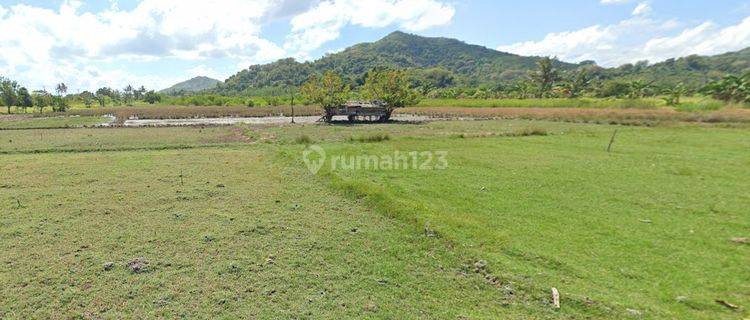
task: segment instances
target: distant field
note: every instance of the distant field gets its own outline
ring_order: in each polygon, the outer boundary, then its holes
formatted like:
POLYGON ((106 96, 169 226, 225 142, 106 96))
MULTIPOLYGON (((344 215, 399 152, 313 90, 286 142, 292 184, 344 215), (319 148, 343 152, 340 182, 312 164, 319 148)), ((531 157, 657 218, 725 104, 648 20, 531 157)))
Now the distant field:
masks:
MULTIPOLYGON (((667 107, 663 99, 657 98, 629 99, 614 99, 587 98, 567 99, 562 98, 548 99, 422 99, 416 107, 459 107, 482 108, 547 108, 554 109, 558 108, 573 109, 668 109, 683 112, 697 112, 714 111, 725 108, 744 108, 748 106, 728 104, 708 97, 682 97, 682 103, 675 107, 667 107)), ((191 106, 160 104, 151 105, 140 102, 132 106, 109 106, 102 108, 96 106, 86 107, 82 105, 74 105, 67 114, 81 115, 88 116, 114 114, 127 117, 136 115, 151 118, 170 118, 190 116, 219 117, 232 116, 247 116, 251 117, 284 114, 291 114, 291 109, 288 105, 274 106, 261 106, 249 107, 241 105, 191 106)), ((320 114, 319 107, 299 105, 294 108, 299 115, 315 115, 320 114)), ((29 113, 33 116, 46 116, 36 113, 29 113)), ((51 114, 47 108, 45 115, 51 114)), ((15 109, 16 113, 22 112, 15 109)))
POLYGON ((65 116, 36 118, 31 118, 24 116, 15 116, 12 118, 0 118, 0 129, 15 129, 24 128, 28 129, 41 128, 56 128, 75 127, 92 126, 109 122, 110 118, 98 116, 65 116))
POLYGON ((750 128, 676 124, 654 128, 521 120, 488 120, 390 124, 20 130, 4 131, 0 141, 1 203, 4 214, 0 216, 0 318, 178 318, 335 318, 346 317, 399 318, 618 319, 622 318, 741 319, 750 316, 749 246, 729 239, 750 236, 746 172, 750 162, 750 128), (387 155, 399 151, 448 151, 449 167, 444 170, 329 170, 313 176, 301 162, 302 153, 308 143, 320 145, 328 155, 387 155), (141 256, 150 263, 141 273, 131 272, 126 264, 141 256), (550 306, 550 287, 559 288, 563 307, 557 311, 550 306), (610 154, 605 151, 615 129, 619 131, 610 154), (735 311, 714 302, 719 299, 741 307, 735 311))
MULTIPOLYGON (((288 106, 267 107, 211 106, 158 106, 136 107, 121 107, 78 109, 73 109, 60 115, 96 116, 113 115, 121 122, 129 118, 134 117, 142 119, 173 119, 196 118, 242 117, 256 117, 286 115, 292 115, 292 108, 288 106)), ((294 106, 294 114, 298 116, 318 115, 322 113, 318 106, 294 106)))
POLYGON ((423 99, 418 106, 423 107, 465 107, 488 108, 596 108, 600 109, 605 108, 630 109, 654 109, 662 105, 661 100, 653 98, 645 99, 601 99, 582 98, 578 99, 423 99))
MULTIPOLYGON (((420 102, 417 107, 464 107, 487 108, 572 108, 595 109, 654 109, 666 106, 663 100, 658 98, 628 99, 603 99, 589 98, 567 99, 557 98, 559 99, 425 99, 420 102)), ((685 111, 706 111, 717 110, 723 107, 724 103, 720 101, 708 98, 692 97, 683 98, 682 104, 675 109, 685 111)))
MULTIPOLYGON (((602 123, 634 125, 654 125, 665 122, 739 123, 750 123, 750 109, 739 106, 718 106, 710 104, 704 105, 689 99, 678 108, 611 108, 585 107, 532 107, 534 100, 519 100, 529 104, 524 107, 511 107, 510 103, 502 107, 482 106, 479 102, 491 102, 491 100, 468 100, 432 101, 437 105, 441 104, 449 106, 428 106, 426 101, 420 106, 398 109, 395 113, 441 118, 493 118, 602 123), (463 103, 470 106, 455 106, 463 103)), ((292 108, 288 106, 270 107, 231 107, 219 106, 207 107, 153 106, 151 107, 130 107, 75 109, 63 114, 58 113, 36 114, 32 116, 59 120, 27 120, 31 115, 18 116, 12 115, 0 119, 0 128, 5 127, 21 128, 78 126, 80 122, 91 121, 105 115, 116 115, 116 125, 130 118, 147 119, 177 119, 200 118, 284 116, 291 116, 292 108), (79 117, 63 118, 70 115, 79 117), (8 117, 15 120, 9 121, 8 117)), ((297 116, 316 116, 322 114, 322 110, 316 106, 296 106, 293 113, 297 116)), ((570 100, 559 99, 563 101, 574 101, 570 100)))

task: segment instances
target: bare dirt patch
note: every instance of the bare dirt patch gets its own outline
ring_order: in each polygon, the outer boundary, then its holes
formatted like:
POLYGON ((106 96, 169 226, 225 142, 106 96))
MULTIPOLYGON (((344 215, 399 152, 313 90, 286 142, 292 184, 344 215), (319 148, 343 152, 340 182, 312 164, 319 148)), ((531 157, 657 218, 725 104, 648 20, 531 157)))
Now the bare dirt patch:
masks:
MULTIPOLYGON (((235 117, 213 118, 168 119, 133 119, 125 120, 123 125, 127 127, 169 126, 190 126, 213 125, 232 125, 239 124, 262 125, 282 125, 291 123, 293 117, 287 116, 270 116, 266 117, 235 117)), ((399 114, 392 117, 392 121, 405 122, 416 122, 430 120, 434 118, 423 115, 399 114)), ((294 122, 298 124, 314 124, 320 121, 320 116, 299 116, 294 118, 294 122)), ((346 117, 336 117, 334 121, 340 121, 346 117)))

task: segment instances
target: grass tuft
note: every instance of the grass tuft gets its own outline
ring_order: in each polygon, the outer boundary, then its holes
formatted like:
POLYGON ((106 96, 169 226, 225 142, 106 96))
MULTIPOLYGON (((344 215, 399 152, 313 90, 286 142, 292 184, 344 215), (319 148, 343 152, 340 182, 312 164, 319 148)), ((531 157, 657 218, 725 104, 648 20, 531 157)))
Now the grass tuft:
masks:
POLYGON ((308 145, 314 143, 314 140, 309 136, 305 134, 299 136, 295 139, 295 143, 300 144, 304 144, 308 145))
POLYGON ((390 140, 390 136, 388 134, 378 133, 379 134, 374 134, 370 135, 355 137, 354 136, 350 137, 350 142, 354 142, 369 143, 381 142, 390 140))
POLYGON ((525 128, 519 131, 513 132, 518 136, 545 136, 549 135, 548 131, 546 129, 539 127, 532 127, 528 128, 525 128))
POLYGON ((682 112, 696 112, 715 111, 720 109, 725 105, 721 102, 716 100, 708 99, 699 100, 686 102, 685 102, 675 107, 675 110, 682 112))

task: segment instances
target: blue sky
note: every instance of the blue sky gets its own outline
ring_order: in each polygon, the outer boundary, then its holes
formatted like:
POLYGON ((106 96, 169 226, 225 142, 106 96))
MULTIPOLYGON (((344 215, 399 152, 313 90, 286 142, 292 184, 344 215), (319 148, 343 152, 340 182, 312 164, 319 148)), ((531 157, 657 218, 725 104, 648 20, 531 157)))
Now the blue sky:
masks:
POLYGON ((0 0, 0 74, 9 77, 32 89, 49 88, 62 80, 75 91, 96 89, 101 86, 121 87, 130 84, 160 89, 193 76, 205 75, 223 79, 247 66, 291 56, 301 60, 315 59, 357 43, 374 41, 397 29, 421 35, 450 37, 495 49, 526 55, 550 55, 568 61, 594 60, 607 67, 640 60, 659 61, 667 58, 692 54, 714 54, 741 49, 750 45, 750 1, 730 0, 715 1, 639 0, 496 1, 482 0, 216 0, 194 1, 162 0, 80 1, 68 0, 0 0))

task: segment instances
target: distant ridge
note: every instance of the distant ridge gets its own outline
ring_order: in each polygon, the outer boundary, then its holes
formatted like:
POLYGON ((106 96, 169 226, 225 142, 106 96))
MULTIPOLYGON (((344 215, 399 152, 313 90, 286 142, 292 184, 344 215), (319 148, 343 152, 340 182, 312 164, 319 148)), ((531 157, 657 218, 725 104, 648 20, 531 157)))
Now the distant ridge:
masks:
MULTIPOLYGON (((333 70, 352 84, 361 84, 365 73, 374 68, 385 67, 411 70, 416 73, 444 74, 448 72, 456 77, 452 85, 465 86, 495 85, 499 83, 507 83, 526 78, 528 72, 535 69, 540 57, 524 56, 503 52, 477 45, 473 45, 454 39, 439 37, 424 37, 397 31, 375 42, 357 44, 337 53, 329 54, 317 60, 301 63, 289 58, 262 65, 254 65, 233 75, 216 87, 215 92, 230 94, 272 87, 297 86, 303 83, 313 74, 321 74, 327 70, 333 70)), ((654 64, 642 63, 628 64, 615 68, 602 68, 593 61, 571 63, 555 60, 555 67, 564 73, 582 68, 589 70, 591 75, 601 80, 619 80, 628 81, 636 79, 651 80, 667 84, 684 83, 694 85, 700 84, 728 73, 744 73, 750 71, 750 48, 740 51, 711 56, 691 56, 667 60, 654 64)))
POLYGON ((203 76, 198 76, 186 81, 181 82, 174 85, 166 89, 160 91, 160 93, 164 93, 171 94, 182 92, 196 92, 215 88, 222 81, 203 76))
MULTIPOLYGON (((300 63, 291 58, 284 59, 268 64, 251 66, 232 76, 218 87, 219 91, 229 93, 274 86, 299 85, 308 79, 311 74, 319 74, 329 69, 335 71, 352 82, 361 82, 365 72, 378 67, 390 67, 402 69, 423 69, 438 68, 448 70, 470 84, 476 84, 516 79, 535 67, 539 57, 526 57, 498 51, 477 45, 471 45, 455 39, 424 37, 397 31, 375 42, 358 44, 337 53, 327 55, 315 61, 300 63)), ((556 61, 557 67, 564 69, 574 69, 579 65, 556 61)))

